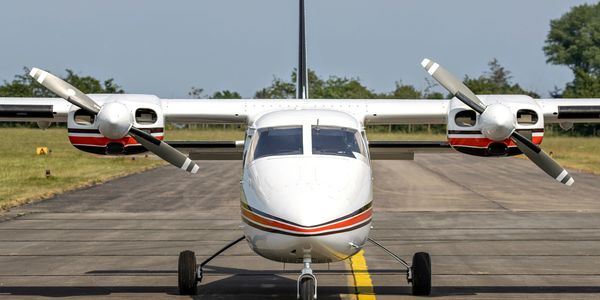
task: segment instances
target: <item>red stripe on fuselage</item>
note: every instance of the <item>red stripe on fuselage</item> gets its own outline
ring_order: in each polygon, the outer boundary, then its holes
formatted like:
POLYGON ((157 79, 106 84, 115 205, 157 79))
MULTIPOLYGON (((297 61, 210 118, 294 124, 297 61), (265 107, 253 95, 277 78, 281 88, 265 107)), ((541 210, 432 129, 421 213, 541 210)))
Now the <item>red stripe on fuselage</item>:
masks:
POLYGON ((306 228, 284 223, 279 221, 272 220, 256 214, 242 207, 242 215, 246 218, 262 225, 303 234, 316 234, 321 232, 345 228, 355 225, 371 218, 372 214, 372 208, 369 209, 359 214, 344 220, 340 220, 339 222, 312 228, 306 228))

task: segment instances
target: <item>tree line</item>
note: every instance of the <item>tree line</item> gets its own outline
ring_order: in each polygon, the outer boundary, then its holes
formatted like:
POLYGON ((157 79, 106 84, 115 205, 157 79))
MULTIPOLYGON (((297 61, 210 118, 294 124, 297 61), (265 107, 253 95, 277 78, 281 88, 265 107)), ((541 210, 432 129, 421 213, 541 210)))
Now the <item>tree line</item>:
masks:
MULTIPOLYGON (((547 63, 569 67, 573 74, 573 80, 561 88, 557 87, 549 94, 555 98, 600 98, 600 3, 575 6, 561 17, 550 22, 550 30, 547 36, 543 50, 547 58, 547 63)), ((444 99, 450 96, 434 91, 436 85, 429 80, 426 89, 420 90, 413 86, 397 81, 393 91, 385 92, 378 92, 368 88, 357 78, 338 76, 321 77, 312 70, 308 70, 309 94, 312 99, 444 99)), ((503 67, 495 57, 489 62, 487 71, 477 77, 464 76, 464 83, 477 94, 525 94, 536 98, 540 97, 536 92, 524 89, 518 83, 514 83, 510 71, 503 67)), ((15 76, 12 81, 4 81, 0 88, 0 97, 54 97, 52 93, 40 85, 27 75, 29 70, 24 69, 24 73, 15 76)), ((123 88, 111 79, 102 80, 89 76, 82 76, 68 69, 63 79, 77 87, 85 93, 124 93, 123 88)), ((252 98, 269 99, 290 99, 296 96, 296 73, 294 69, 288 80, 275 77, 269 85, 255 92, 252 98)), ((188 93, 189 98, 234 99, 242 98, 239 92, 229 90, 223 90, 208 94, 201 88, 192 87, 188 93)), ((572 133, 590 135, 599 132, 599 125, 581 125, 575 127, 572 133)))

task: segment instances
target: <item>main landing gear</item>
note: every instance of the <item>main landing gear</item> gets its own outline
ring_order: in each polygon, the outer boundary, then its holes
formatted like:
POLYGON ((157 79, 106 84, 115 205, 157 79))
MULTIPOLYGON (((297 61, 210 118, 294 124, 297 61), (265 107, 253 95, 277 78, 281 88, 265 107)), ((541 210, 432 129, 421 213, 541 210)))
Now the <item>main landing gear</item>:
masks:
POLYGON ((373 239, 369 238, 368 240, 375 245, 382 249, 396 260, 406 267, 407 280, 412 286, 412 295, 423 296, 431 295, 431 260, 429 254, 425 252, 418 252, 413 255, 412 266, 395 254, 373 239))
POLYGON ((195 253, 193 251, 187 250, 180 253, 178 264, 178 284, 180 295, 196 295, 197 293, 198 282, 201 282, 203 275, 203 267, 209 262, 226 250, 243 240, 245 237, 243 236, 230 243, 205 260, 198 267, 197 265, 195 253))

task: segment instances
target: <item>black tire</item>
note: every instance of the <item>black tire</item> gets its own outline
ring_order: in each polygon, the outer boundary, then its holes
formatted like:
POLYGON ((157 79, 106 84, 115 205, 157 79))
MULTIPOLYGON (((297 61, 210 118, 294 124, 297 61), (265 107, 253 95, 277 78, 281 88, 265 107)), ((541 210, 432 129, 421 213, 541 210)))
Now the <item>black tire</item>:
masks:
POLYGON ((411 267, 412 273, 412 295, 423 296, 430 295, 431 291, 431 262, 429 254, 425 252, 419 252, 414 254, 411 267))
POLYGON ((300 292, 300 300, 314 300, 315 288, 314 280, 310 277, 306 276, 308 277, 301 278, 299 290, 300 292))
POLYGON ((187 250, 180 253, 179 257, 178 266, 178 283, 179 291, 181 295, 196 295, 197 291, 197 287, 198 283, 196 274, 197 268, 195 253, 192 251, 187 250))

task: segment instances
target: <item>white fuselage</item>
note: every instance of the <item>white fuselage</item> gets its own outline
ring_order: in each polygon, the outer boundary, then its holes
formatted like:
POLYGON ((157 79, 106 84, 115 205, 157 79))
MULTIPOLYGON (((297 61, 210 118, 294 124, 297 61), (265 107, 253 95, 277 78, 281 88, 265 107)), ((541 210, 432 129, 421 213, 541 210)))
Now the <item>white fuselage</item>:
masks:
POLYGON ((289 110, 270 113, 262 116, 251 124, 246 141, 242 182, 241 208, 244 232, 251 247, 256 253, 271 260, 297 263, 308 257, 315 263, 331 262, 345 259, 355 254, 366 242, 370 229, 372 213, 372 176, 362 124, 350 115, 341 112, 321 110, 289 110), (277 148, 284 144, 293 144, 294 139, 298 142, 276 155, 263 155, 265 147, 277 148), (264 131, 283 128, 283 134, 292 134, 284 137, 276 131, 270 131, 272 142, 264 131), (349 141, 345 147, 341 141, 349 141), (331 151, 338 146, 340 151, 331 151))

